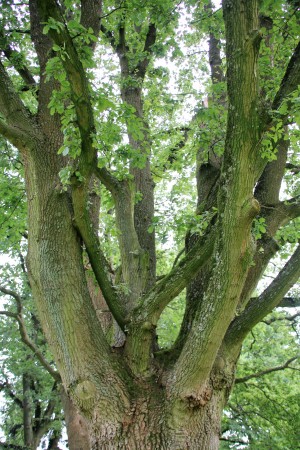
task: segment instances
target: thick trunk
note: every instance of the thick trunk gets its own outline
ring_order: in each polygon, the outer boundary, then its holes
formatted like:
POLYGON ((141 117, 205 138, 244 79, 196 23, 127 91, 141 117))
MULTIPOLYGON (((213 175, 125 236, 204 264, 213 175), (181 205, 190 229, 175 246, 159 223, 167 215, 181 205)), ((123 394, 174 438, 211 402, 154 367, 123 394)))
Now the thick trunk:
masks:
POLYGON ((105 411, 95 414, 91 428, 91 450, 183 450, 187 449, 196 450, 215 450, 219 449, 220 427, 221 417, 225 399, 224 391, 214 391, 206 404, 198 405, 191 403, 187 405, 180 401, 172 402, 164 395, 164 389, 158 386, 152 387, 148 385, 143 392, 131 405, 128 415, 120 417, 119 421, 113 423, 106 420, 105 411))
POLYGON ((123 396, 123 388, 119 391, 119 376, 123 372, 112 355, 96 314, 87 285, 82 256, 82 243, 73 224, 72 207, 67 193, 63 191, 58 175, 61 163, 56 154, 56 146, 52 147, 45 144, 43 155, 37 152, 33 158, 29 157, 25 161, 27 189, 29 201, 29 250, 28 254, 29 272, 33 293, 37 302, 41 322, 61 375, 64 386, 83 411, 87 412, 100 396, 104 401, 109 399, 116 409, 118 395, 123 396), (112 380, 109 393, 104 384, 108 378, 112 380), (120 392, 115 396, 113 391, 120 392))

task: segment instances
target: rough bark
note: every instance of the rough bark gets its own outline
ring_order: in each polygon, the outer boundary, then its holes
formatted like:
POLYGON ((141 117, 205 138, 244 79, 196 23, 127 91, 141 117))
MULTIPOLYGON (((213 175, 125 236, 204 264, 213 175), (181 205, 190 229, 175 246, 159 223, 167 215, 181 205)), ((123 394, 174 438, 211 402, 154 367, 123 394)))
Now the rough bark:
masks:
MULTIPOLYGON (((15 91, 4 65, 0 63, 0 132, 21 151, 24 163, 28 210, 28 264, 30 281, 44 331, 55 359, 67 396, 64 400, 68 427, 76 430, 75 449, 88 448, 87 427, 92 450, 112 449, 166 449, 170 450, 187 449, 218 450, 221 414, 234 382, 234 372, 243 338, 256 323, 278 304, 299 276, 299 247, 273 283, 256 299, 248 303, 252 290, 270 258, 276 251, 272 239, 278 227, 300 214, 298 198, 285 203, 278 201, 279 184, 285 165, 286 149, 282 141, 278 160, 269 166, 260 156, 258 149, 263 132, 270 124, 269 117, 262 124, 259 109, 257 60, 259 50, 258 1, 223 0, 223 9, 226 33, 228 118, 224 156, 215 160, 209 153, 207 163, 198 166, 198 213, 216 206, 217 212, 203 237, 187 243, 188 254, 160 281, 155 284, 155 237, 147 231, 153 217, 153 184, 151 174, 151 141, 143 110, 142 85, 156 38, 156 26, 149 20, 141 58, 133 65, 123 19, 118 26, 118 36, 102 27, 120 60, 122 80, 121 99, 134 108, 135 117, 140 124, 144 139, 136 140, 127 127, 130 145, 146 159, 144 168, 130 167, 131 180, 118 180, 105 168, 97 169, 97 152, 94 147, 95 120, 88 79, 75 42, 71 37, 60 4, 53 0, 30 0, 31 33, 40 66, 37 115, 32 118, 15 91), (70 95, 81 140, 80 155, 76 158, 68 189, 63 189, 58 172, 70 161, 57 153, 63 141, 59 116, 50 114, 48 104, 57 81, 45 77, 45 68, 54 43, 69 54, 61 62, 71 89, 70 95), (103 182, 115 201, 123 279, 129 287, 129 295, 119 296, 101 246, 89 202, 90 186, 95 174, 103 182), (164 308, 188 285, 189 302, 180 336, 174 348, 164 353, 152 351, 156 325, 164 308), (87 254, 97 283, 107 306, 124 332, 122 347, 114 348, 106 334, 106 322, 98 318, 99 300, 86 276, 84 250, 87 254), (253 220, 261 209, 268 225, 268 234, 262 241, 264 257, 257 253, 251 230, 253 220), (47 36, 41 30, 50 17, 61 24, 59 30, 52 28, 47 36), (136 192, 141 192, 143 198, 135 204, 136 192), (85 419, 79 418, 76 408, 85 419)), ((273 104, 277 109, 286 96, 294 92, 299 80, 299 49, 297 45, 273 104)), ((81 1, 82 23, 98 34, 101 3, 96 1, 81 1)), ((217 42, 211 34, 210 52, 213 80, 222 80, 217 42)), ((75 434, 70 430, 70 445, 75 434)))
POLYGON ((78 411, 74 404, 70 398, 65 392, 63 388, 61 388, 61 397, 67 431, 68 439, 68 446, 70 450, 89 450, 90 448, 89 430, 85 419, 78 411))
POLYGON ((99 416, 92 422, 92 450, 112 450, 116 449, 133 450, 145 449, 149 450, 160 449, 170 450, 185 449, 217 450, 219 448, 220 420, 227 393, 223 390, 207 390, 207 398, 202 405, 194 405, 192 399, 190 404, 170 404, 162 387, 148 385, 146 389, 142 387, 144 393, 139 392, 139 388, 137 388, 138 397, 132 401, 130 410, 126 416, 121 417, 118 423, 108 423, 103 416, 99 416))

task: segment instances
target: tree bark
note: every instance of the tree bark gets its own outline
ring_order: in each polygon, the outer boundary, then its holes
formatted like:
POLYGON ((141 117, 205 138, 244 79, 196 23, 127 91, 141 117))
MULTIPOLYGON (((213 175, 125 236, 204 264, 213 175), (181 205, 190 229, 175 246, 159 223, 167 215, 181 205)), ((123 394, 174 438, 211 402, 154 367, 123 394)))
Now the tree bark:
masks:
POLYGON ((87 423, 85 419, 78 411, 76 407, 70 398, 65 392, 65 390, 61 387, 61 398, 63 407, 68 438, 68 445, 70 450, 89 450, 90 448, 89 432, 87 423))
POLYGON ((207 398, 203 400, 203 405, 195 405, 191 399, 191 404, 175 403, 169 401, 165 389, 160 386, 141 386, 144 392, 139 391, 139 396, 134 399, 127 414, 120 418, 118 422, 113 424, 107 421, 103 413, 94 417, 91 427, 91 450, 179 450, 219 450, 220 425, 223 407, 228 395, 229 390, 207 389, 207 398))

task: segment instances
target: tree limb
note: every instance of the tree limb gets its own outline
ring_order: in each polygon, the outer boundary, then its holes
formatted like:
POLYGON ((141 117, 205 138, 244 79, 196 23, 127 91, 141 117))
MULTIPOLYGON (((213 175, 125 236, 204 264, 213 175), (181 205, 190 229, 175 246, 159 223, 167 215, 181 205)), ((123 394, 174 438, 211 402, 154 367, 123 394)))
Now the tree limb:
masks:
POLYGON ((100 28, 101 31, 107 39, 112 47, 115 52, 117 48, 117 47, 115 38, 113 32, 109 30, 101 23, 100 28))
POLYGON ((300 172, 300 166, 290 163, 287 163, 285 167, 287 167, 285 168, 295 174, 300 172))
MULTIPOLYGON (((92 28, 95 36, 98 36, 100 29, 100 23, 102 11, 102 0, 81 0, 81 14, 80 23, 87 29, 92 28)), ((96 43, 93 43, 93 48, 96 43)))
POLYGON ((278 307, 286 308, 290 308, 299 307, 300 305, 300 297, 284 297, 280 303, 279 302, 278 307))
POLYGON ((269 325, 275 322, 279 321, 283 321, 285 320, 293 322, 296 318, 300 316, 300 312, 298 312, 293 315, 289 316, 287 315, 283 317, 273 317, 268 320, 263 320, 262 323, 269 325))
POLYGON ((22 313, 22 300, 20 295, 14 291, 11 290, 2 286, 0 286, 0 292, 1 292, 6 295, 8 295, 14 298, 16 302, 17 308, 17 313, 20 314, 22 313))
POLYGON ((2 448, 7 449, 5 448, 12 450, 26 450, 26 447, 21 446, 14 444, 7 443, 0 441, 0 448, 2 448))
MULTIPOLYGON (((34 78, 30 71, 26 66, 23 60, 23 56, 18 52, 16 50, 12 49, 10 45, 6 43, 2 50, 5 56, 11 63, 16 70, 22 78, 26 85, 29 89, 36 88, 36 83, 34 78)), ((0 31, 0 39, 6 41, 6 37, 2 31, 0 31)))
POLYGON ((152 23, 150 23, 148 29, 148 30, 145 41, 144 49, 143 51, 146 55, 146 57, 137 64, 137 69, 139 77, 142 79, 145 77, 146 71, 150 61, 150 57, 152 53, 152 47, 154 44, 156 40, 156 26, 152 23))
MULTIPOLYGON (((36 441, 40 441, 40 440, 49 430, 50 425, 53 419, 53 414, 57 405, 57 400, 52 396, 48 402, 46 409, 44 411, 42 418, 34 429, 35 437, 36 441)), ((57 386, 58 388, 58 384, 55 380, 53 387, 52 388, 51 396, 54 392, 58 393, 57 386)))
POLYGON ((299 355, 295 357, 291 358, 284 363, 284 364, 267 369, 244 377, 236 378, 235 380, 235 384, 242 383, 244 383, 251 379, 255 378, 259 378, 270 373, 272 373, 278 371, 285 370, 286 368, 290 368, 289 366, 291 363, 299 358, 299 355))
POLYGON ((253 260, 253 264, 250 268, 243 289, 240 300, 239 309, 243 309, 248 302, 253 291, 256 287, 259 280, 263 274, 269 262, 276 254, 280 250, 280 246, 274 237, 279 228, 283 226, 300 215, 300 207, 299 196, 285 201, 277 202, 273 204, 262 204, 261 207, 260 216, 265 218, 266 232, 257 242, 256 251, 253 260))
POLYGON ((41 364, 49 373, 56 381, 60 381, 60 376, 58 372, 51 366, 45 358, 43 354, 38 348, 35 344, 30 338, 27 332, 26 326, 23 318, 22 311, 21 297, 15 292, 5 288, 1 286, 0 291, 5 294, 12 296, 16 300, 17 306, 17 313, 13 313, 6 311, 0 311, 0 314, 13 318, 18 321, 19 330, 23 343, 32 350, 41 364))
POLYGON ((187 285, 199 270, 209 259, 213 250, 215 238, 215 231, 213 228, 209 235, 202 239, 199 239, 197 243, 177 265, 160 281, 150 290, 142 300, 140 306, 133 311, 133 321, 143 321, 148 320, 152 321, 155 325, 161 313, 168 303, 172 301, 187 285))
POLYGON ((8 381, 7 380, 4 382, 0 382, 0 392, 3 391, 5 391, 8 395, 14 402, 18 407, 22 409, 23 407, 23 402, 16 396, 11 387, 8 381))
POLYGON ((103 184, 110 192, 116 194, 118 191, 120 187, 120 183, 116 177, 114 177, 112 173, 105 168, 101 168, 95 167, 94 169, 94 173, 95 175, 103 184))
POLYGON ((297 249, 277 276, 261 295, 254 300, 248 303, 245 309, 231 324, 225 336, 225 343, 233 347, 239 346, 242 341, 251 329, 276 307, 280 304, 284 296, 298 280, 300 275, 300 245, 298 245, 297 249))
POLYGON ((300 41, 299 41, 288 64, 285 74, 282 80, 278 91, 277 92, 273 101, 272 108, 273 110, 277 110, 285 99, 293 92, 297 89, 300 82, 300 41))
POLYGON ((121 328, 124 329, 125 321, 125 314, 124 307, 116 290, 113 286, 109 278, 109 266, 100 245, 99 239, 91 225, 88 209, 85 207, 88 187, 84 186, 73 189, 72 196, 74 207, 74 223, 78 230, 82 238, 86 248, 93 271, 102 293, 109 308, 115 319, 121 328))
POLYGON ((33 146, 39 136, 38 131, 28 111, 17 94, 9 77, 1 61, 0 62, 0 133, 20 150, 24 150, 33 146))
POLYGON ((96 153, 93 144, 93 135, 95 128, 93 110, 90 98, 89 86, 85 71, 83 67, 74 43, 70 35, 61 10, 58 4, 55 0, 48 0, 46 1, 38 0, 37 3, 42 20, 46 22, 52 17, 57 23, 61 24, 59 30, 51 28, 49 30, 49 35, 58 46, 63 49, 68 54, 68 58, 62 58, 62 63, 67 75, 70 84, 71 92, 71 96, 75 109, 78 126, 81 138, 81 155, 80 160, 82 164, 79 170, 82 176, 86 177, 86 172, 91 173, 91 167, 95 166, 96 158, 96 153))

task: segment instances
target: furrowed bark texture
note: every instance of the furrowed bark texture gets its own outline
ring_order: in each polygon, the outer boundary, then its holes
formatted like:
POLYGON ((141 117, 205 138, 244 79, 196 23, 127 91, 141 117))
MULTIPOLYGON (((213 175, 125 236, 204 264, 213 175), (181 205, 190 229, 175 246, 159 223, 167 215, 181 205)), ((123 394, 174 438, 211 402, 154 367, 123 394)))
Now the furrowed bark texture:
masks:
MULTIPOLYGON (((279 192, 287 156, 287 140, 279 140, 277 160, 269 164, 260 157, 259 148, 263 125, 259 115, 257 59, 259 54, 258 9, 257 0, 223 0, 223 10, 226 33, 227 76, 227 92, 216 100, 224 109, 228 101, 228 119, 224 153, 221 157, 199 150, 197 172, 198 203, 196 213, 215 211, 204 236, 188 235, 186 242, 187 253, 162 280, 156 283, 155 235, 148 232, 154 213, 154 187, 151 171, 151 138, 143 107, 142 87, 157 37, 156 25, 149 18, 142 33, 138 26, 134 28, 142 50, 139 58, 126 33, 126 11, 112 32, 100 26, 101 2, 96 0, 81 0, 81 23, 97 35, 101 28, 121 62, 121 97, 126 107, 130 107, 142 137, 137 138, 127 121, 129 143, 135 154, 145 161, 143 168, 130 161, 129 178, 118 180, 105 168, 97 168, 97 153, 92 142, 96 128, 88 78, 81 61, 75 38, 71 37, 60 3, 53 0, 30 0, 31 34, 40 66, 37 113, 33 119, 15 91, 4 65, 0 62, 0 132, 20 150, 24 163, 28 210, 29 238, 28 263, 30 282, 38 307, 40 319, 62 380, 66 395, 62 394, 67 426, 70 433, 69 443, 71 450, 185 450, 217 450, 219 446, 221 416, 234 382, 235 368, 243 339, 252 327, 277 305, 299 276, 299 247, 275 280, 258 298, 248 301, 268 262, 278 249, 274 236, 279 227, 300 214, 298 198, 280 203, 279 192), (60 87, 57 80, 47 79, 45 73, 47 62, 52 54, 53 43, 67 51, 69 57, 61 60, 68 81, 81 143, 67 190, 61 183, 59 173, 71 160, 57 154, 64 140, 58 114, 50 115, 48 107, 53 89, 60 87), (112 271, 104 255, 97 231, 98 224, 99 198, 92 200, 90 194, 95 175, 102 181, 114 200, 121 261, 120 280, 126 284, 127 292, 119 296, 112 271), (172 350, 156 352, 154 343, 157 323, 163 309, 187 286, 187 307, 179 336, 172 350), (265 220, 267 230, 256 246, 251 231, 253 219, 260 213, 265 220), (51 17, 60 23, 59 30, 51 28, 48 35, 43 34, 43 26, 51 17), (118 346, 112 332, 114 318, 122 330, 118 346), (92 273, 87 277, 87 266, 92 273)), ((274 102, 277 107, 296 87, 299 50, 297 46, 274 102)), ((224 81, 218 40, 210 33, 209 53, 213 83, 224 81)), ((25 441, 31 446, 30 404, 24 397, 25 441)), ((29 389, 24 378, 24 393, 29 389)))

